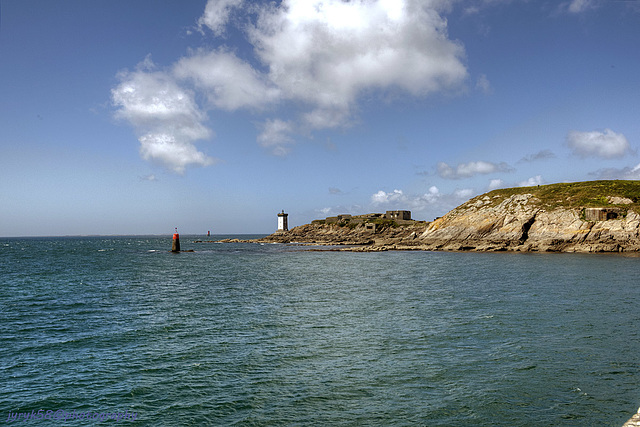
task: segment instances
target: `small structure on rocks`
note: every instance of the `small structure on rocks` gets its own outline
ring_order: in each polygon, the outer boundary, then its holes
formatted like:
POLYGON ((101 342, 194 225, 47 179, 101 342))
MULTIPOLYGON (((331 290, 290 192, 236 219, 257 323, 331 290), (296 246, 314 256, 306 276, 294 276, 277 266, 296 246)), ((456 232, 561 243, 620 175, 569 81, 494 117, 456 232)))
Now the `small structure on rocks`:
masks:
POLYGON ((617 208, 585 208, 585 221, 604 221, 614 219, 618 219, 622 213, 621 209, 617 208))
POLYGON ((393 211, 386 211, 385 218, 393 220, 411 220, 411 211, 405 210, 395 210, 393 211))

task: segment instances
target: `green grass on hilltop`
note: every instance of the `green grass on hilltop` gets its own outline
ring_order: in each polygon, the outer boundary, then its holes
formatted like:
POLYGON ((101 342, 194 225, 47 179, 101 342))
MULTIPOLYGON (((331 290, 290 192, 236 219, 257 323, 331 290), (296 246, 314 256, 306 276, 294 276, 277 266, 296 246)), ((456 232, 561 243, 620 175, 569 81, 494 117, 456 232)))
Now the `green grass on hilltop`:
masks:
POLYGON ((532 194, 538 199, 541 206, 547 209, 553 209, 559 207, 574 208, 611 206, 607 199, 608 196, 624 197, 632 200, 633 204, 625 205, 626 208, 635 208, 636 212, 640 206, 640 181, 616 180, 601 180, 570 183, 562 183, 529 187, 521 187, 495 190, 477 197, 472 200, 488 196, 495 199, 494 204, 498 204, 507 197, 518 194, 532 194))

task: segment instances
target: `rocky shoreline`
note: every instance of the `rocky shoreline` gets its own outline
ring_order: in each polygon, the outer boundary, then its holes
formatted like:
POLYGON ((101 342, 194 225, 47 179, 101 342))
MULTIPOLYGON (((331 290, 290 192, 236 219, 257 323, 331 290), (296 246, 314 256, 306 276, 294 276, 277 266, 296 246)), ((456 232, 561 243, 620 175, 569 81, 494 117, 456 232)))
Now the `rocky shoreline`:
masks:
MULTIPOLYGON (((375 231, 366 228, 364 224, 357 225, 350 227, 337 224, 308 224, 296 227, 287 231, 280 231, 260 239, 243 240, 239 239, 226 239, 215 241, 219 243, 277 243, 313 246, 325 246, 325 249, 312 249, 316 250, 337 251, 373 251, 400 250, 415 246, 418 242, 419 235, 424 231, 427 223, 423 221, 412 221, 412 223, 404 225, 391 224, 387 226, 380 227, 375 231)), ((197 244, 204 241, 196 241, 197 244)))
POLYGON ((640 408, 637 413, 632 416, 622 427, 640 427, 640 408))
POLYGON ((457 251, 483 251, 614 253, 639 253, 640 247, 640 181, 595 181, 497 190, 476 197, 431 222, 406 219, 398 220, 389 217, 389 212, 411 213, 407 211, 389 211, 385 214, 345 215, 320 220, 285 231, 280 231, 253 242, 311 244, 331 247, 326 250, 369 252, 396 250, 457 251))

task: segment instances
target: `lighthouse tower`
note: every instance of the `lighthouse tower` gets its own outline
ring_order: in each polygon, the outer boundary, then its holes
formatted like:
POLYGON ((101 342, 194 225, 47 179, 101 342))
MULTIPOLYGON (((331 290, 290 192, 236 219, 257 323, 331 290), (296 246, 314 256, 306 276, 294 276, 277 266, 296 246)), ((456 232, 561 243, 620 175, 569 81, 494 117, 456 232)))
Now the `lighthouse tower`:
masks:
POLYGON ((278 218, 278 231, 288 231, 288 214, 283 211, 285 210, 282 210, 282 212, 277 214, 278 218))

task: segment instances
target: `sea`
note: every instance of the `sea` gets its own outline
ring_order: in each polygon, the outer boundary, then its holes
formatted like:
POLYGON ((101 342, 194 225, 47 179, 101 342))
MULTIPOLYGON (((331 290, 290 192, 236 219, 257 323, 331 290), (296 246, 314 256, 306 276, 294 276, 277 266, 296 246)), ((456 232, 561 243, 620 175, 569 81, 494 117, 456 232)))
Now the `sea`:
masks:
MULTIPOLYGON (((505 253, 473 253, 406 251, 366 253, 326 251, 323 247, 280 244, 195 242, 204 236, 180 236, 183 253, 172 253, 170 236, 0 238, 0 422, 9 425, 63 425, 214 426, 621 426, 640 406, 640 257, 612 254, 505 253)), ((258 236, 211 236, 211 239, 258 236)))

